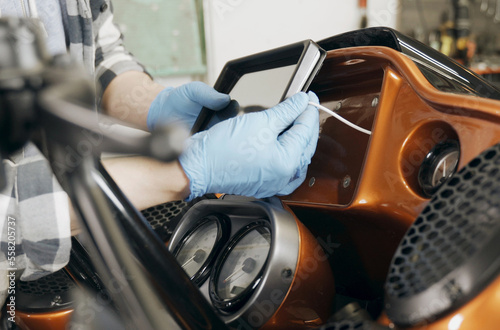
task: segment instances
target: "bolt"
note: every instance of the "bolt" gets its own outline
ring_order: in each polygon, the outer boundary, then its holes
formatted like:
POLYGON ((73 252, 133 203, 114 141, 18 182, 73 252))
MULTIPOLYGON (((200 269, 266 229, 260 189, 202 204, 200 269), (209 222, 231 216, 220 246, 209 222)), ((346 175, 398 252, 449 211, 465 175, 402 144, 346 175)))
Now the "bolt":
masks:
POLYGON ((311 179, 309 181, 309 187, 312 187, 315 183, 315 177, 311 177, 311 179))
POLYGON ((291 277, 292 273, 292 270, 289 268, 284 268, 281 273, 281 275, 283 279, 287 279, 287 278, 291 277))
POLYGON ((351 177, 348 175, 346 175, 343 180, 343 187, 345 188, 349 187, 349 186, 351 182, 351 177))
POLYGON ((56 295, 53 299, 51 303, 51 306, 58 305, 62 303, 62 298, 58 295, 56 295))

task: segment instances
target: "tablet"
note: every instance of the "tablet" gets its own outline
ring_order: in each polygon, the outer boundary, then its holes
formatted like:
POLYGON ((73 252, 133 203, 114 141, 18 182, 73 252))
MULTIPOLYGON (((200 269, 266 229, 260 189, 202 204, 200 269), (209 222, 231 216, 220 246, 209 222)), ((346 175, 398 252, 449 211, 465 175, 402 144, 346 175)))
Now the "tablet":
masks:
POLYGON ((267 109, 300 91, 306 91, 315 76, 319 70, 326 55, 324 50, 310 39, 300 42, 230 61, 225 65, 214 86, 217 91, 231 95, 233 101, 224 109, 216 112, 207 108, 203 108, 192 129, 193 134, 212 126, 218 122, 245 113, 267 109))

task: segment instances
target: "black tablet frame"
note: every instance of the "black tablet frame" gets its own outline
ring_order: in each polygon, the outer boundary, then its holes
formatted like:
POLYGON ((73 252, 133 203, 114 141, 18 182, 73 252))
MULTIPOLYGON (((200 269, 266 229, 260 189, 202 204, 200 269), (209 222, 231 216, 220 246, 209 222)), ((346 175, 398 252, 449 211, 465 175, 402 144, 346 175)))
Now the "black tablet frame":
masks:
MULTIPOLYGON (((233 60, 226 63, 213 87, 219 92, 229 94, 241 77, 246 74, 261 71, 297 64, 296 67, 289 80, 283 94, 280 99, 281 101, 300 91, 306 91, 320 68, 326 55, 326 51, 319 46, 313 40, 305 40, 303 41, 233 60)), ((194 134, 205 129, 214 115, 215 111, 204 107, 200 113, 191 131, 194 134)))

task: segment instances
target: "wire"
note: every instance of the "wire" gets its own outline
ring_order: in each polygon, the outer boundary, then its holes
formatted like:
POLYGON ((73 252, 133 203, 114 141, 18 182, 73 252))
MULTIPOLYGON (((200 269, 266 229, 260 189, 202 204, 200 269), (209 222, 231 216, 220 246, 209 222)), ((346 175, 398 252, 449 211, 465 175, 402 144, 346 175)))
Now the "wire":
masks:
POLYGON ((35 0, 28 0, 29 10, 30 8, 30 13, 32 18, 38 18, 38 12, 35 0))
POLYGON ((338 114, 327 108, 319 104, 313 102, 309 102, 310 105, 314 106, 323 111, 329 114, 337 119, 343 123, 359 131, 368 135, 371 135, 371 131, 365 129, 349 121, 338 114))

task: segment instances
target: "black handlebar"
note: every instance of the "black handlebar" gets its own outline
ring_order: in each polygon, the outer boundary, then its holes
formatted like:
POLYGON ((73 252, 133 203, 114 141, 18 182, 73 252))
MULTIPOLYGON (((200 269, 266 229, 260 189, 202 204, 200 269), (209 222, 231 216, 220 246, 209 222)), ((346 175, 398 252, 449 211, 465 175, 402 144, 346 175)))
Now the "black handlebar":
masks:
MULTIPOLYGON (((0 114, 0 157, 5 157, 20 148, 29 140, 33 141, 49 160, 56 176, 70 198, 84 230, 88 234, 91 252, 90 256, 105 285, 113 285, 113 290, 108 290, 122 317, 133 327, 144 329, 164 328, 168 320, 174 319, 180 327, 194 329, 225 329, 225 325, 182 269, 139 212, 134 208, 105 171, 98 160, 102 151, 143 155, 163 161, 174 161, 179 155, 188 132, 175 127, 165 127, 155 130, 151 135, 139 138, 106 130, 101 123, 120 123, 114 119, 104 115, 97 116, 92 109, 96 97, 92 85, 74 66, 67 58, 52 59, 47 56, 35 25, 31 20, 0 18, 0 114), (75 149, 81 157, 79 161, 68 161, 75 149)), ((5 182, 5 177, 0 175, 0 190, 5 182)))

